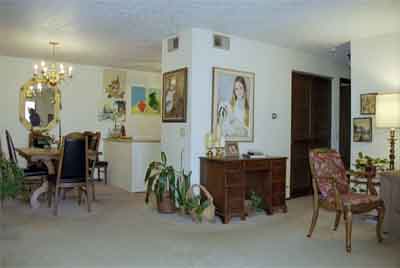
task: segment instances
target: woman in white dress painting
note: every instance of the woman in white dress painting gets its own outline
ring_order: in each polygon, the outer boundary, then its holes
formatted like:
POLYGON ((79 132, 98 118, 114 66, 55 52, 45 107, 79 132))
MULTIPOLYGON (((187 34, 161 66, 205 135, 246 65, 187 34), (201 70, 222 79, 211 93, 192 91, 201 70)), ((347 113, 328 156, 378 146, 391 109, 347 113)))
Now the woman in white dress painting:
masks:
POLYGON ((233 85, 232 97, 229 103, 221 102, 218 109, 218 118, 221 135, 225 137, 235 137, 233 138, 248 137, 249 135, 249 110, 250 110, 248 98, 248 92, 246 84, 244 77, 240 76, 236 76, 233 85))

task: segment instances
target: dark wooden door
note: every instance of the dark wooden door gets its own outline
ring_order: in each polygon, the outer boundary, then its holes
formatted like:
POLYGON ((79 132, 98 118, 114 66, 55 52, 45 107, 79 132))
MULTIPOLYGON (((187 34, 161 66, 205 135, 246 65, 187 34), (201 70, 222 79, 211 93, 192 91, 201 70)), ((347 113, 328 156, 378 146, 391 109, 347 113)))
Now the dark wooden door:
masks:
POLYGON ((292 125, 291 158, 291 196, 294 197, 310 194, 312 190, 311 177, 309 166, 308 155, 310 149, 320 147, 330 147, 331 143, 331 79, 301 73, 293 72, 292 75, 292 125))
POLYGON ((350 167, 350 163, 351 133, 351 80, 340 78, 340 104, 339 133, 339 150, 345 165, 348 170, 350 167))

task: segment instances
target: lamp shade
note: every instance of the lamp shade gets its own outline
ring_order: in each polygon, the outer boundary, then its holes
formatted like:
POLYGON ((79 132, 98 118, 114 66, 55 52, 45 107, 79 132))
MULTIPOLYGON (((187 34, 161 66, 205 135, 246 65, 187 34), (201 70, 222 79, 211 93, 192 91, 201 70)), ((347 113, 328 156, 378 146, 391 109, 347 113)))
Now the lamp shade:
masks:
POLYGON ((400 93, 393 93, 391 94, 378 94, 376 97, 376 128, 400 128, 400 93))

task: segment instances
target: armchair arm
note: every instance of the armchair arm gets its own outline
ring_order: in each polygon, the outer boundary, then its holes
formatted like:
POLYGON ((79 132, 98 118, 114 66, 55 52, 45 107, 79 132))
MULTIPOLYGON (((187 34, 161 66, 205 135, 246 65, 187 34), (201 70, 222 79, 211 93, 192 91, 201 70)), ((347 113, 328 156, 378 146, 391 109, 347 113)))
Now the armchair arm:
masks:
POLYGON ((377 196, 377 192, 375 187, 372 181, 375 176, 373 172, 359 171, 349 171, 350 176, 354 177, 353 183, 354 182, 358 184, 364 183, 365 182, 360 182, 355 179, 359 178, 363 178, 367 179, 367 195, 369 191, 372 195, 373 195, 377 196))

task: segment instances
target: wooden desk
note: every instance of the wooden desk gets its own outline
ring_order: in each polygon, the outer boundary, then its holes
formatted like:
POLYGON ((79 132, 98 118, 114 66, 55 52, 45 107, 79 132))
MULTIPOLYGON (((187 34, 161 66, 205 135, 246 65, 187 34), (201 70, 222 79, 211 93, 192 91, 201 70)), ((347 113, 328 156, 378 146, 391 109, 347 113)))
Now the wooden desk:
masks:
POLYGON ((287 209, 285 196, 286 166, 287 157, 272 157, 259 159, 233 158, 216 159, 212 158, 200 157, 200 176, 201 184, 204 185, 213 197, 216 208, 216 214, 222 217, 224 223, 229 223, 232 216, 240 216, 243 221, 246 218, 244 206, 245 200, 252 191, 263 198, 266 214, 272 214, 274 210, 281 209, 287 213, 287 209))

